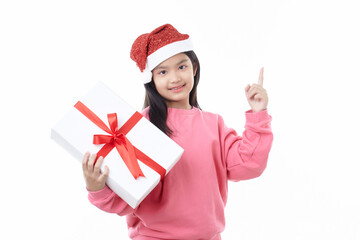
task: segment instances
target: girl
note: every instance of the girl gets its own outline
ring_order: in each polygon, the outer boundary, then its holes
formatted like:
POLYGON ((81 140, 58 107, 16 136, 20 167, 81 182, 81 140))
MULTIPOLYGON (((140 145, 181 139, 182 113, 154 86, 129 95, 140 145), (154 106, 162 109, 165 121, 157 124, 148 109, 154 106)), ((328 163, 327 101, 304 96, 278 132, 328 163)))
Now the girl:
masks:
POLYGON ((200 64, 194 52, 188 35, 179 33, 173 26, 166 24, 147 34, 143 34, 135 40, 131 50, 131 57, 140 69, 145 86, 146 92, 143 115, 169 136, 185 150, 179 161, 167 175, 136 209, 133 209, 104 184, 109 171, 106 166, 104 172, 100 173, 100 168, 103 158, 99 156, 99 160, 94 166, 95 154, 85 153, 83 160, 83 169, 90 202, 102 210, 122 216, 126 215, 129 234, 130 238, 138 240, 173 239, 196 239, 217 240, 221 239, 220 233, 225 229, 224 209, 227 199, 227 180, 237 181, 259 177, 265 169, 273 138, 270 125, 271 119, 267 111, 268 96, 263 86, 263 68, 261 69, 258 84, 247 85, 245 89, 247 99, 251 109, 245 113, 246 121, 244 134, 240 136, 232 129, 227 127, 220 115, 202 111, 198 104, 196 91, 200 75, 200 64))

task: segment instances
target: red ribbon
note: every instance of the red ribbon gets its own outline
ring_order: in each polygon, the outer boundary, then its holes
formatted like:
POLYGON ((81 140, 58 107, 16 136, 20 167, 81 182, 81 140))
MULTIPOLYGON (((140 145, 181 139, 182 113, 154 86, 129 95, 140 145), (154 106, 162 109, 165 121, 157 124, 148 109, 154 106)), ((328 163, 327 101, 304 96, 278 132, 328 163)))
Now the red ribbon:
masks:
POLYGON ((123 126, 119 130, 118 127, 117 113, 111 113, 107 115, 110 128, 110 130, 106 125, 100 118, 82 103, 79 101, 73 106, 77 109, 96 125, 106 132, 111 135, 94 135, 93 142, 95 144, 106 144, 97 152, 97 157, 94 164, 96 163, 97 159, 101 156, 105 158, 110 151, 115 147, 133 176, 136 180, 140 176, 144 176, 144 175, 137 161, 137 158, 139 160, 160 174, 162 180, 166 174, 166 170, 142 152, 134 146, 131 143, 127 138, 126 135, 137 123, 142 117, 142 116, 139 112, 135 112, 123 126))

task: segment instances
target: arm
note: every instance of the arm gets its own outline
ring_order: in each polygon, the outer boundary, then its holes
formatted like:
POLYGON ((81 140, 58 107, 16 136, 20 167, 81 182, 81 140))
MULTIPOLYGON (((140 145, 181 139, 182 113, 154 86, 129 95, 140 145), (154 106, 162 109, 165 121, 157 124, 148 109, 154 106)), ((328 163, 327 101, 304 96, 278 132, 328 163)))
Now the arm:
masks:
POLYGON ((243 132, 243 136, 237 139, 233 137, 234 133, 229 130, 225 133, 225 145, 229 145, 226 160, 229 179, 234 181, 248 179, 260 176, 266 166, 269 153, 271 148, 273 137, 270 124, 271 120, 271 116, 269 116, 267 110, 268 98, 266 90, 263 87, 263 76, 264 68, 261 67, 258 82, 258 84, 247 85, 245 89, 246 98, 252 110, 246 112, 246 118, 245 131, 243 132))
POLYGON ((273 137, 270 124, 272 119, 266 110, 259 112, 252 112, 250 111, 246 112, 246 119, 245 130, 243 133, 242 137, 236 135, 236 133, 233 129, 225 128, 223 136, 223 144, 225 156, 224 155, 227 166, 227 175, 229 180, 236 181, 254 178, 260 176, 266 167, 269 153, 272 145, 273 137))
POLYGON ((96 153, 90 156, 90 152, 84 155, 82 167, 86 183, 86 187, 89 193, 88 198, 91 203, 100 209, 107 212, 112 213, 116 213, 121 216, 126 215, 135 211, 124 201, 109 188, 107 187, 105 183, 108 176, 109 170, 107 166, 105 166, 105 170, 102 174, 100 171, 100 167, 103 161, 103 157, 99 157, 98 161, 94 164, 96 157, 96 153))
POLYGON ((105 185, 106 186, 102 189, 97 191, 92 191, 88 190, 89 193, 88 196, 90 203, 102 210, 109 213, 115 213, 121 216, 127 215, 136 211, 132 208, 123 200, 116 194, 107 186, 105 185))

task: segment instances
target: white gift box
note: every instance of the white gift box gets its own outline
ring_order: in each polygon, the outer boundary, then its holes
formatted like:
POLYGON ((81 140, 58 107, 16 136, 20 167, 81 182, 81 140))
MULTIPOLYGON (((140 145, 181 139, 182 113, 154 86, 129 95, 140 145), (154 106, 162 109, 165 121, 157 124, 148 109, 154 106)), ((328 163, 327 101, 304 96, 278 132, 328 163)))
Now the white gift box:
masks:
MULTIPOLYGON (((161 177, 158 173, 138 160, 139 166, 146 177, 139 177, 135 179, 121 157, 114 147, 104 159, 101 169, 103 171, 106 164, 109 168, 109 176, 106 183, 112 190, 133 208, 136 208, 141 202, 156 186, 159 182, 161 177)), ((81 162, 85 153, 88 151, 92 153, 98 152, 104 144, 100 145, 93 144, 93 135, 98 134, 109 135, 91 121, 74 107, 51 129, 51 138, 63 147, 81 162)), ((167 174, 170 170, 180 158, 184 150, 148 120, 143 117, 126 135, 129 141, 137 148, 165 169, 167 174)), ((117 113, 118 125, 119 129, 135 112, 135 110, 104 84, 99 81, 83 98, 78 99, 93 112, 108 126, 107 114, 112 113, 117 113)))

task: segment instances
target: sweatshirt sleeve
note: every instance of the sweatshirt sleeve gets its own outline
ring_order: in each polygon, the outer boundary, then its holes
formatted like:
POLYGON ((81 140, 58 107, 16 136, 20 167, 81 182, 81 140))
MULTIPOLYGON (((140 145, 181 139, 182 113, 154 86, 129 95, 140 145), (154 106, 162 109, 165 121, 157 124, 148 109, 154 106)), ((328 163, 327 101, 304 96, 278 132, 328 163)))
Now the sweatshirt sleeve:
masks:
POLYGON ((246 120, 245 129, 242 136, 238 136, 235 130, 227 128, 224 123, 220 131, 222 132, 221 136, 222 140, 223 154, 226 163, 228 179, 234 181, 246 180, 260 176, 266 167, 269 153, 272 145, 273 137, 271 126, 272 117, 268 114, 267 110, 255 113, 250 110, 245 113, 246 120))
POLYGON ((127 215, 136 211, 132 208, 123 200, 106 185, 104 185, 106 186, 102 189, 98 191, 89 191, 88 189, 88 198, 90 202, 90 203, 102 210, 109 213, 115 213, 121 216, 127 215))

